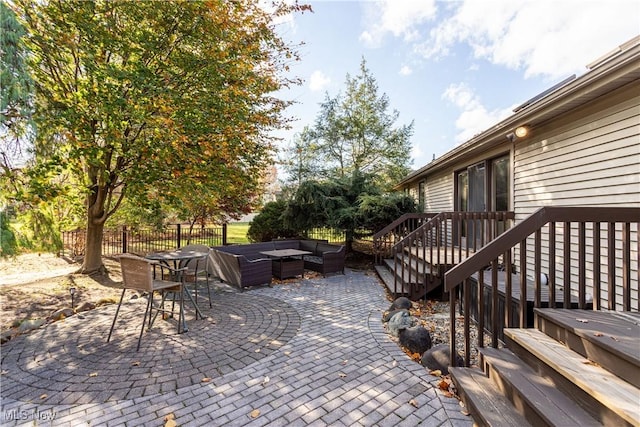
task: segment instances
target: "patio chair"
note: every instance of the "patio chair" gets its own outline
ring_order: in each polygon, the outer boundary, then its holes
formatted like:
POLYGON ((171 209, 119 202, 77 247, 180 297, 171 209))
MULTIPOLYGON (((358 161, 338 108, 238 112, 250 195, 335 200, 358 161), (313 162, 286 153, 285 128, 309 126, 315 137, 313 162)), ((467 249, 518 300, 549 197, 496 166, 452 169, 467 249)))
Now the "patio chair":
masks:
POLYGON ((174 277, 184 277, 180 271, 161 264, 156 261, 149 260, 135 255, 124 254, 120 256, 120 261, 123 280, 123 290, 114 317, 108 337, 107 342, 109 342, 114 328, 125 293, 127 289, 142 291, 147 293, 148 302, 147 302, 137 346, 137 352, 140 348, 141 338, 144 331, 145 325, 148 321, 148 329, 151 327, 159 312, 170 312, 173 316, 174 312, 174 303, 171 310, 164 310, 164 303, 168 293, 173 293, 173 301, 175 304, 175 295, 179 293, 180 297, 179 307, 180 309, 178 324, 178 333, 185 332, 184 301, 184 280, 178 281, 155 279, 155 267, 170 270, 174 277), (159 306, 155 306, 153 302, 154 292, 159 292, 163 295, 159 306), (155 315, 152 319, 152 310, 156 311, 155 315))
POLYGON ((209 246, 198 244, 192 244, 183 247, 178 250, 183 251, 193 251, 207 253, 206 257, 196 259, 192 259, 180 264, 180 268, 186 268, 186 276, 195 278, 194 279, 195 301, 198 302, 198 294, 199 278, 203 276, 206 280, 206 284, 208 295, 210 309, 212 305, 209 281, 210 277, 215 275, 215 270, 213 264, 213 260, 211 256, 211 249, 209 246))

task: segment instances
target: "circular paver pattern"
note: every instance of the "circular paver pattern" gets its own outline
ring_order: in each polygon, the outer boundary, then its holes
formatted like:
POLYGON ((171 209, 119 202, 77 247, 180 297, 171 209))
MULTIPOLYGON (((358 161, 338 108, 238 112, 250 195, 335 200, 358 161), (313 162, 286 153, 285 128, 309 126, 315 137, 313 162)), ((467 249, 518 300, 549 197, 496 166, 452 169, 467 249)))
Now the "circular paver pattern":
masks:
POLYGON ((159 316, 151 329, 143 334, 140 351, 135 351, 145 308, 146 299, 133 300, 122 305, 111 341, 106 342, 115 310, 114 305, 72 317, 15 339, 2 346, 2 382, 3 394, 20 400, 50 404, 67 404, 94 403, 136 398, 171 391, 215 378, 245 367, 268 356, 286 343, 298 333, 301 322, 300 315, 286 302, 265 296, 236 293, 221 293, 213 297, 212 309, 204 298, 199 305, 206 318, 195 320, 193 308, 187 305, 186 315, 189 331, 178 335, 175 319, 164 321, 159 316))

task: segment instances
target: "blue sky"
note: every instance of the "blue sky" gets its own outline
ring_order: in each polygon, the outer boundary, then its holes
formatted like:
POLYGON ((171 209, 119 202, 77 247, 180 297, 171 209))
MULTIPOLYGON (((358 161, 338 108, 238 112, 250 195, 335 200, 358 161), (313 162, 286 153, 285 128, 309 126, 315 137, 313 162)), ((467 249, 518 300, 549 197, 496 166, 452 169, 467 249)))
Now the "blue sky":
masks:
POLYGON ((561 0, 557 1, 483 0, 440 1, 426 0, 344 1, 321 0, 310 2, 313 12, 288 17, 276 27, 284 39, 294 43, 305 42, 298 50, 302 58, 290 70, 305 83, 282 92, 279 96, 298 102, 286 112, 297 119, 290 131, 278 134, 286 146, 304 126, 313 124, 327 92, 332 98, 345 89, 346 74, 357 75, 362 57, 378 83, 380 94, 387 93, 393 108, 400 112, 398 125, 414 122, 412 168, 416 169, 509 116, 515 107, 573 74, 582 75, 587 71, 586 65, 634 37, 640 34, 640 0, 561 0))

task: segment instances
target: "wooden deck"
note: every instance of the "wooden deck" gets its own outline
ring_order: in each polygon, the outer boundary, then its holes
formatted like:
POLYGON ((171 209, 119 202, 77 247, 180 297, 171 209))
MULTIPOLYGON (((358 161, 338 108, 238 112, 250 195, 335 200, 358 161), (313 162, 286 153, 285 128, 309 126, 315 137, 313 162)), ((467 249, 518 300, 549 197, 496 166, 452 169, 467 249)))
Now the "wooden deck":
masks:
POLYGON ((428 247, 415 247, 405 248, 405 252, 409 253, 418 258, 432 265, 438 265, 449 268, 453 267, 463 261, 470 256, 474 254, 474 250, 458 247, 444 247, 440 246, 428 247))
MULTIPOLYGON (((520 276, 515 274, 511 278, 511 307, 509 324, 504 327, 514 327, 519 326, 519 313, 521 293, 520 284, 520 276)), ((484 323, 486 332, 490 332, 491 319, 492 313, 492 293, 493 287, 491 271, 483 271, 484 289, 484 323)), ((497 274, 498 304, 498 318, 501 325, 505 318, 505 304, 507 285, 507 273, 500 270, 497 274)), ((535 297, 534 288, 534 283, 532 279, 528 279, 526 290, 526 327, 534 327, 534 301, 535 297)), ((478 274, 474 274, 471 279, 470 294, 471 302, 470 313, 473 319, 478 319, 478 274)), ((545 308, 549 307, 550 295, 548 285, 541 288, 541 307, 545 308)), ((556 289, 556 307, 562 309, 564 305, 562 288, 556 289)), ((572 295, 570 308, 578 308, 578 296, 572 295)), ((504 339, 501 326, 498 331, 498 336, 500 340, 504 339)), ((586 308, 591 308, 592 304, 591 299, 587 297, 587 303, 586 308)))
MULTIPOLYGON (((520 301, 521 291, 521 283, 519 274, 513 274, 511 278, 511 293, 514 300, 520 301)), ((507 273, 503 271, 497 271, 497 284, 499 293, 503 299, 506 293, 507 281, 507 273)), ((527 302, 533 302, 535 297, 534 284, 533 279, 527 278, 526 289, 526 298, 527 302)), ((550 300, 549 286, 541 286, 541 301, 546 308, 550 300)), ((483 271, 483 280, 485 288, 490 289, 493 287, 491 271, 483 271)), ((561 309, 563 302, 563 287, 557 287, 555 295, 556 306, 561 309)), ((571 302, 577 309, 578 296, 571 294, 571 302)), ((591 296, 586 296, 587 304, 591 304, 592 300, 591 296)), ((478 283, 478 274, 476 273, 471 278, 478 283)))

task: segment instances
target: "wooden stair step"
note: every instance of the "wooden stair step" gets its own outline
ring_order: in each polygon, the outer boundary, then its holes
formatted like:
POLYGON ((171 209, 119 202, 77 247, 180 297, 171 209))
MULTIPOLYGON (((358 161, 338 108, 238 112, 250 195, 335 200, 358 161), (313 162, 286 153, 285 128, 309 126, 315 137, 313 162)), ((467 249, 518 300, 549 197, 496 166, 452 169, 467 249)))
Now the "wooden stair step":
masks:
POLYGON ((638 341, 640 334, 640 313, 621 313, 605 311, 553 309, 535 309, 538 329, 555 339, 562 342, 574 351, 591 360, 637 387, 640 387, 640 348, 638 341))
MULTIPOLYGON (((413 273, 410 268, 405 267, 405 268, 403 273, 400 266, 398 266, 398 278, 402 277, 402 281, 407 284, 421 284, 422 280, 413 273)), ((394 273, 394 269, 395 265, 394 260, 390 259, 385 259, 384 263, 387 267, 392 275, 397 273, 394 273)))
POLYGON ((522 427, 531 425, 522 415, 518 413, 514 407, 508 399, 504 397, 492 382, 478 370, 473 368, 451 367, 449 369, 452 379, 464 403, 474 419, 479 425, 496 427, 501 426, 510 427, 515 426, 522 427))
MULTIPOLYGON (((580 355, 537 329, 505 329, 504 333, 507 340, 507 346, 520 357, 531 355, 562 377, 606 408, 625 422, 635 426, 640 425, 640 403, 638 397, 640 393, 637 388, 580 355)), ((530 364, 530 360, 525 360, 530 364)))
POLYGON ((396 286, 394 283, 394 275, 386 266, 376 265, 375 268, 380 278, 390 292, 398 296, 403 295, 408 295, 410 292, 409 286, 408 286, 401 282, 398 282, 396 286))
POLYGON ((552 381, 539 375, 523 361, 507 349, 482 348, 478 350, 482 356, 486 372, 501 391, 503 395, 507 396, 518 411, 523 415, 535 426, 598 426, 602 424, 593 418, 573 400, 558 389, 552 381))
POLYGON ((397 254, 397 258, 406 265, 413 271, 421 277, 424 277, 424 275, 438 275, 438 269, 433 267, 428 263, 420 259, 414 257, 410 257, 405 254, 397 254))

